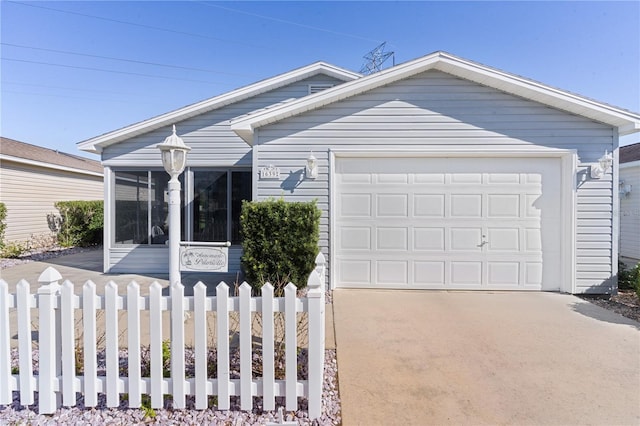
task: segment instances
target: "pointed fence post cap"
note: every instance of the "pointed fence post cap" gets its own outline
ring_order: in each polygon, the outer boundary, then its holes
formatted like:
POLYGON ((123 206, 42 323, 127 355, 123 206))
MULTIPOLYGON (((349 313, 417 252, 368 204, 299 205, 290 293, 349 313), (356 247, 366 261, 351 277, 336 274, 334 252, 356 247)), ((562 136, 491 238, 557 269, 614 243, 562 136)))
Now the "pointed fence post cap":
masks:
POLYGON ((41 274, 38 279, 38 281, 41 285, 45 285, 53 283, 58 281, 62 279, 61 274, 54 268, 50 266, 45 269, 41 274))

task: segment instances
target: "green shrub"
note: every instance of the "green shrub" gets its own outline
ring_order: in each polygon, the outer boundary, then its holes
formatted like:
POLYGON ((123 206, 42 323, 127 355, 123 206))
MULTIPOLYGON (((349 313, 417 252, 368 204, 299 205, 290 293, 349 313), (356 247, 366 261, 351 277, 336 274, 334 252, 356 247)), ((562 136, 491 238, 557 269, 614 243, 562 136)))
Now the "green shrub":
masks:
POLYGON ((625 263, 618 261, 618 290, 635 290, 638 283, 640 279, 640 263, 634 267, 630 268, 626 268, 625 263))
POLYGON ((102 243, 103 235, 103 201, 63 201, 55 203, 55 207, 60 211, 60 216, 58 222, 58 242, 65 247, 80 246, 84 247, 89 246, 98 245, 102 243))
POLYGON ((0 251, 3 258, 18 258, 22 255, 26 253, 28 249, 27 245, 21 242, 17 241, 10 241, 4 245, 0 251))
POLYGON ((4 246, 4 237, 6 226, 6 217, 7 211, 6 207, 4 203, 0 203, 0 248, 1 250, 4 246))
POLYGON ((308 276, 315 266, 315 258, 318 252, 319 226, 321 213, 315 202, 287 202, 273 199, 259 202, 243 202, 240 220, 243 254, 241 259, 243 271, 248 282, 255 289, 260 289, 265 282, 270 282, 280 294, 287 283, 292 281, 299 289, 306 287, 308 276))

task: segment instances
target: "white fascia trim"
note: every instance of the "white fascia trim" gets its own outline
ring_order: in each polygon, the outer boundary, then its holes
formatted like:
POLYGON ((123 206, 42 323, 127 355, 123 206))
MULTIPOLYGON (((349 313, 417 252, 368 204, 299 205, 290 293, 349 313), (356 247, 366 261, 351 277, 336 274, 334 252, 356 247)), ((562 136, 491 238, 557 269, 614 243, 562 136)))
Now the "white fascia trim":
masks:
POLYGON ((595 120, 621 129, 619 134, 627 134, 640 131, 640 115, 601 103, 529 80, 521 77, 465 60, 443 52, 437 52, 426 56, 324 91, 267 111, 238 119, 231 123, 232 129, 249 144, 253 144, 253 133, 254 129, 312 110, 405 78, 433 69, 547 105, 559 109, 595 120))
POLYGON ((577 290, 576 279, 576 267, 577 263, 576 246, 577 222, 577 188, 576 179, 578 158, 577 150, 573 149, 538 148, 530 147, 519 149, 511 147, 486 149, 480 152, 472 147, 451 147, 439 146, 403 150, 387 149, 373 150, 366 148, 329 149, 329 225, 330 229, 329 236, 330 280, 330 288, 334 289, 337 281, 335 252, 332 248, 334 243, 335 229, 336 189, 335 176, 335 162, 337 158, 353 157, 457 157, 500 157, 504 158, 513 157, 527 158, 542 157, 553 157, 561 159, 561 167, 562 185, 561 198, 563 245, 561 252, 562 259, 561 263, 562 269, 560 274, 562 281, 559 285, 559 292, 575 294, 577 290))
POLYGON ((135 136, 152 131, 167 125, 228 105, 312 76, 321 73, 344 81, 348 81, 360 78, 363 75, 323 62, 317 62, 298 69, 266 79, 232 91, 155 117, 78 143, 79 149, 87 152, 100 153, 103 148, 135 136))
POLYGON ((0 160, 5 161, 9 161, 22 164, 35 166, 44 168, 64 171, 81 174, 99 177, 103 177, 103 173, 94 172, 86 170, 68 167, 54 164, 37 161, 1 154, 0 155, 0 160))
POLYGON ((619 169, 623 169, 640 166, 640 160, 636 160, 631 162, 621 163, 619 165, 619 169))

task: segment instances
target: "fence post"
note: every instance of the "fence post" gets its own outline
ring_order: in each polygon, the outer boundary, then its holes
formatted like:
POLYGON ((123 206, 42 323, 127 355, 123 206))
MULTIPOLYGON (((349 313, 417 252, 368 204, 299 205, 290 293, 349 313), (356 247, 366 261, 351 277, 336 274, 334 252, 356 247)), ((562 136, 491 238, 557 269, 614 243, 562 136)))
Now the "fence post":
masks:
POLYGON ((309 343, 308 366, 308 381, 309 389, 308 402, 309 418, 312 420, 321 417, 321 407, 324 369, 325 327, 325 292, 324 277, 325 259, 321 252, 316 259, 316 267, 310 274, 307 282, 308 292, 307 292, 309 315, 309 343))
POLYGON ((39 403, 39 414, 52 414, 61 404, 61 393, 56 391, 55 381, 61 374, 61 348, 60 311, 57 300, 61 288, 58 282, 62 277, 54 267, 49 267, 37 278, 40 285, 37 292, 38 296, 39 316, 38 342, 39 348, 39 372, 38 381, 39 403))
POLYGON ((10 337, 9 316, 9 300, 8 285, 4 280, 0 279, 0 383, 4 383, 0 388, 0 405, 10 405, 12 402, 11 371, 10 337))

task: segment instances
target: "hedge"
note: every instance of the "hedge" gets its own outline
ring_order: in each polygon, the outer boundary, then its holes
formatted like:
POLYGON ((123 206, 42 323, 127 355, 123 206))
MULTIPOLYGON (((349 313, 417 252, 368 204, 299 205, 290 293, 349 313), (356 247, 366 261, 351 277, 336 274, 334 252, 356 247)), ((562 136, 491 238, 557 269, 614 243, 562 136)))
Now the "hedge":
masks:
POLYGON ((4 238, 6 226, 6 217, 7 211, 6 207, 4 203, 0 203, 0 249, 1 249, 5 246, 4 238))
POLYGON ((80 246, 84 247, 102 244, 103 238, 103 201, 62 201, 55 203, 55 207, 60 211, 58 238, 58 242, 65 247, 80 246))
POLYGON ((308 276, 315 266, 315 259, 318 253, 319 229, 321 212, 315 202, 286 202, 282 199, 270 200, 255 202, 244 201, 240 217, 243 254, 241 259, 242 269, 249 284, 255 289, 260 289, 265 282, 270 282, 276 289, 279 294, 288 282, 293 282, 299 289, 306 287, 308 276))

